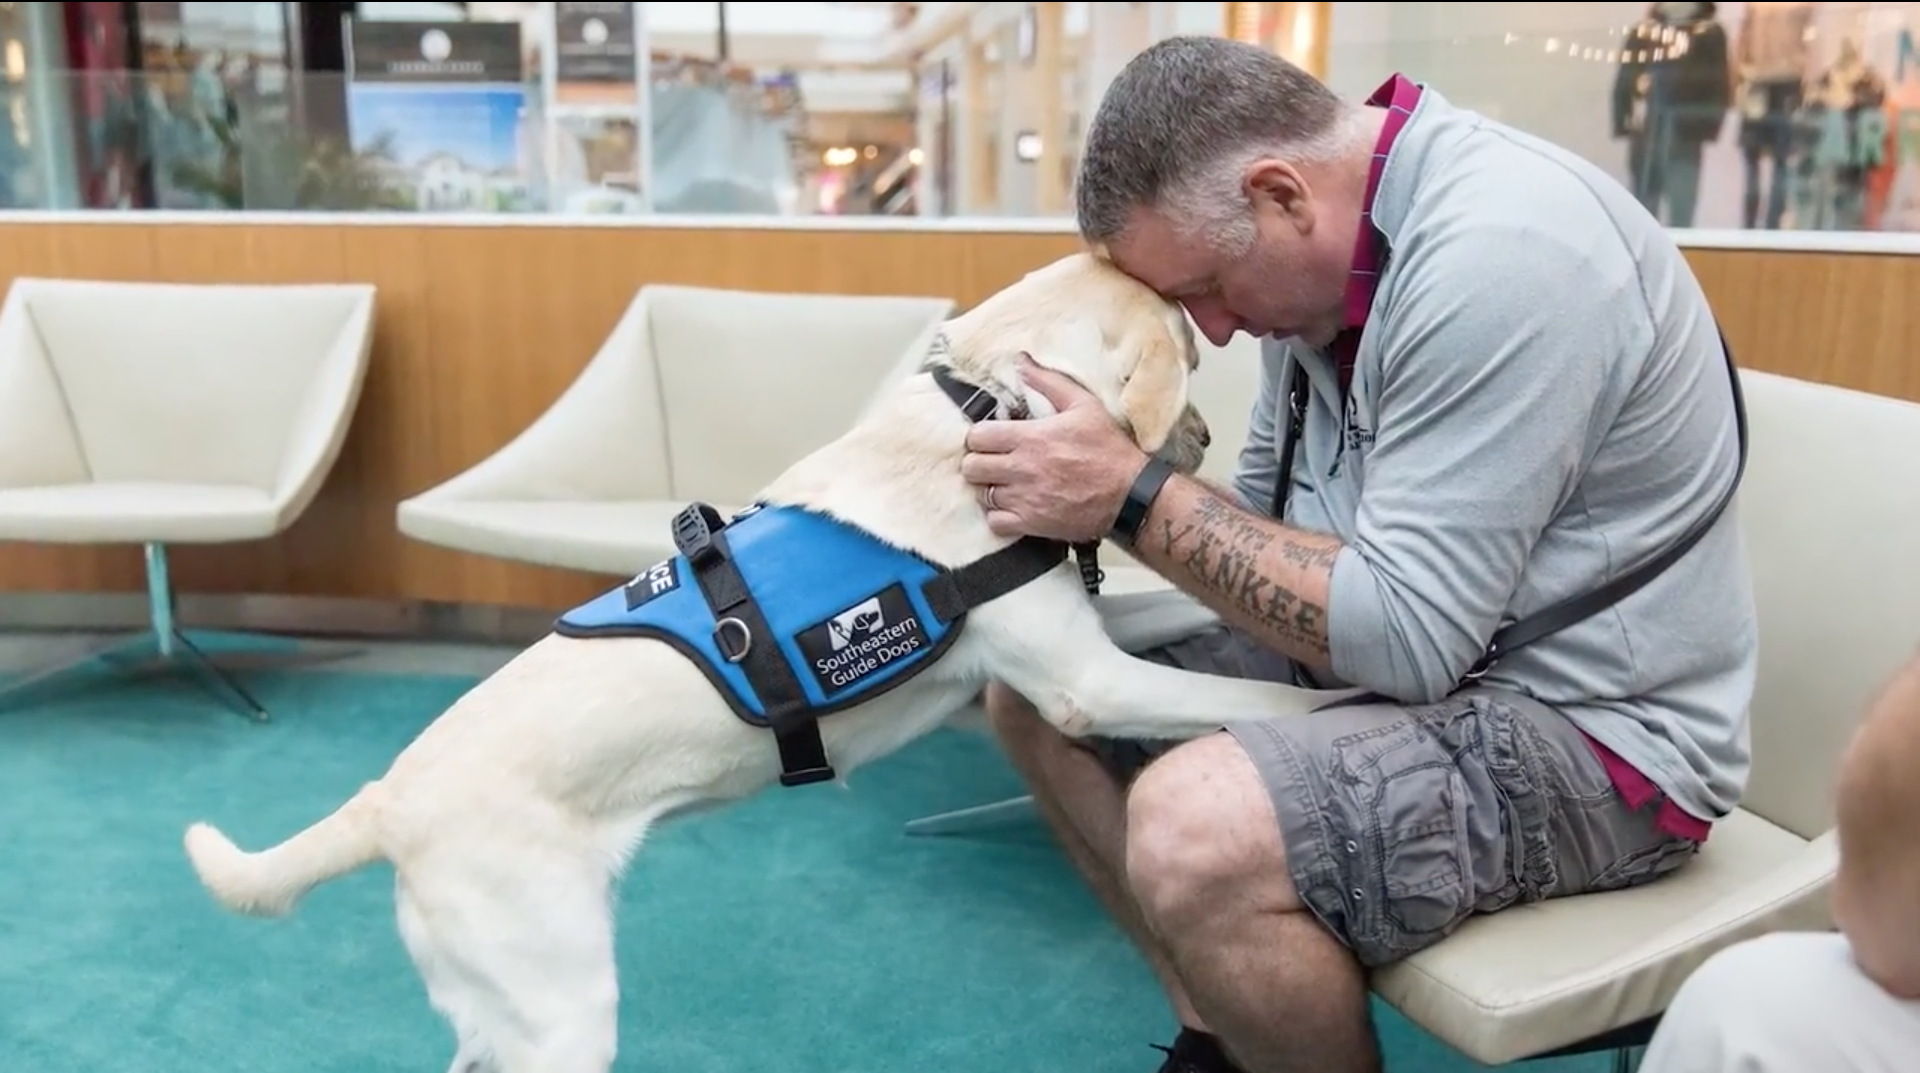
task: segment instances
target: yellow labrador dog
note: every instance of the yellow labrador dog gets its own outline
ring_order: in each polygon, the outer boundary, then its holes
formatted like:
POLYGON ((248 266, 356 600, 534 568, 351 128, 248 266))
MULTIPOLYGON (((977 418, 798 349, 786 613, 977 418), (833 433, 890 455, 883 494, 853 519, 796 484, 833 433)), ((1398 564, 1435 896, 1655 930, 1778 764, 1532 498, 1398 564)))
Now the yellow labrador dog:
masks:
POLYGON ((1023 355, 1070 375, 1095 394, 1141 445, 1189 473, 1200 465, 1207 433, 1186 392, 1198 354, 1182 311, 1093 255, 1074 255, 1037 271, 948 323, 925 368, 875 404, 850 432, 795 464, 766 489, 759 507, 727 523, 695 508, 676 527, 682 553, 562 619, 559 628, 463 696, 396 758, 389 771, 316 824, 264 852, 245 853, 209 824, 191 826, 184 845, 204 885, 232 911, 281 916, 315 885, 384 858, 395 867, 398 927, 434 1004, 459 1039, 451 1073, 606 1073, 615 1057, 617 993, 610 888, 653 824, 690 808, 742 798, 768 787, 842 775, 930 732, 997 679, 1020 691, 1066 733, 1163 738, 1198 737, 1247 714, 1306 711, 1330 695, 1177 671, 1130 657, 1113 643, 1062 546, 994 537, 960 468, 968 422, 1051 412, 1042 396, 1024 393, 1018 369, 1023 355), (866 598, 872 571, 888 572, 885 598, 866 598), (802 554, 770 540, 812 541, 802 554))

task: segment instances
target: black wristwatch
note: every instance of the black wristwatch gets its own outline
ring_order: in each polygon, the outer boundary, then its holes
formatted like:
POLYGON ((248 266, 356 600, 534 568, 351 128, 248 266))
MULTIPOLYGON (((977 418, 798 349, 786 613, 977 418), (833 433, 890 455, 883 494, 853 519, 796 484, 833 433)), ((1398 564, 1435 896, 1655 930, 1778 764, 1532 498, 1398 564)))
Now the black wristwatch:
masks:
POLYGON ((1131 544, 1136 540, 1153 504, 1166 482, 1176 472, 1170 464, 1158 457, 1150 457, 1134 481, 1118 513, 1110 535, 1115 540, 1123 544, 1131 544))

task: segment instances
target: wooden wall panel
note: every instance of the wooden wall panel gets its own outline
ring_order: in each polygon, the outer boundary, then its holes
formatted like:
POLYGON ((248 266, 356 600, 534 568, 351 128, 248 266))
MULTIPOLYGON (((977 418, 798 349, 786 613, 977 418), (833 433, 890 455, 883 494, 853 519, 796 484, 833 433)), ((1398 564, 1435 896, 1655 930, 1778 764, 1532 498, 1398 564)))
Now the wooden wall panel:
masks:
MULTIPOLYGON (((394 505, 474 464, 501 446, 554 401, 597 349, 638 287, 653 281, 783 291, 944 295, 968 305, 1079 244, 1066 234, 549 227, 64 223, 0 224, 0 279, 34 276, 142 280, 263 282, 366 281, 379 288, 374 361, 347 445, 318 500, 288 535, 248 546, 175 549, 176 580, 183 592, 285 594, 432 600, 554 608, 595 592, 608 579, 515 565, 423 545, 402 537, 394 523, 394 505)), ((1696 250, 1692 258, 1744 365, 1920 401, 1920 314, 1906 297, 1920 292, 1920 257, 1696 250)), ((137 591, 142 585, 137 549, 38 547, 0 544, 0 591, 137 591)))
POLYGON ((1690 250, 1690 259, 1743 366, 1920 402, 1920 303, 1920 255, 1797 253, 1717 250, 1690 250))

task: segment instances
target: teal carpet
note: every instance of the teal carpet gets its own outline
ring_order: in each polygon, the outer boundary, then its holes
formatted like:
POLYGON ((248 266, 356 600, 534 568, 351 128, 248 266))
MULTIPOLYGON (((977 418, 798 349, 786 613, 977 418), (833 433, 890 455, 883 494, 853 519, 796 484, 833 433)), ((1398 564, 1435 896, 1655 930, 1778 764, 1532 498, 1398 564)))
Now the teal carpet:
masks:
MULTIPOLYGON (((393 930, 387 869, 374 868, 318 890, 289 920, 259 922, 219 912, 197 885, 178 846, 183 825, 202 816, 220 824, 244 846, 257 847, 289 835, 351 794, 470 683, 469 679, 361 676, 307 671, 256 676, 251 680, 276 719, 259 726, 227 714, 188 681, 85 681, 0 716, 0 1070, 9 1073, 439 1073, 453 1053, 393 930)), ((686 1073, 897 1073, 908 1068, 978 1073, 1151 1073, 1170 1025, 1149 976, 1036 827, 1017 827, 972 839, 906 839, 899 828, 910 817, 1017 793, 1012 775, 986 740, 947 731, 855 776, 850 790, 828 786, 770 793, 739 807, 669 825, 641 855, 624 888, 620 940, 623 1005, 620 1070, 686 1073)), ((1391 1073, 1458 1073, 1477 1068, 1383 1009, 1391 1073)), ((1594 1058, 1528 1066, 1543 1073, 1588 1073, 1605 1065, 1594 1058)))

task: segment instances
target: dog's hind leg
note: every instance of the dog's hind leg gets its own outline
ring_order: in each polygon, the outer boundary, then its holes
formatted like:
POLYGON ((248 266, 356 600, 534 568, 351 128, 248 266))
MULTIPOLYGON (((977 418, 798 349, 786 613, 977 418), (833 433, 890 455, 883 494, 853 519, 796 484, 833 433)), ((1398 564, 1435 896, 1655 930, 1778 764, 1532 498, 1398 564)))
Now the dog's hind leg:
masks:
POLYGON ((481 1015, 475 1004, 479 995, 459 977, 461 970, 451 953, 441 945, 429 921, 403 878, 396 878, 395 900, 398 929, 404 944, 424 982, 430 1005, 448 1021, 456 1036, 457 1051, 446 1073, 500 1073, 492 1058, 492 1049, 480 1033, 481 1015))
POLYGON ((443 841, 434 847, 432 860, 410 878, 421 914, 429 921, 435 947, 444 952, 475 1017, 472 1040, 492 1056, 492 1073, 608 1073, 616 1055, 618 987, 614 956, 609 862, 575 826, 519 813, 473 824, 477 837, 443 841))

